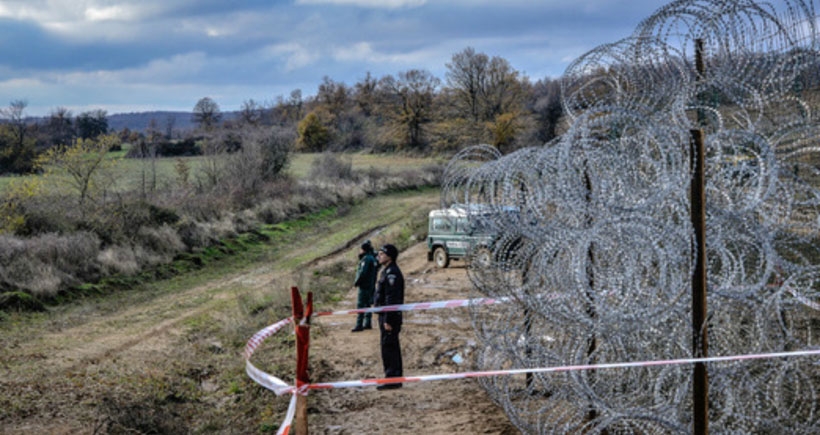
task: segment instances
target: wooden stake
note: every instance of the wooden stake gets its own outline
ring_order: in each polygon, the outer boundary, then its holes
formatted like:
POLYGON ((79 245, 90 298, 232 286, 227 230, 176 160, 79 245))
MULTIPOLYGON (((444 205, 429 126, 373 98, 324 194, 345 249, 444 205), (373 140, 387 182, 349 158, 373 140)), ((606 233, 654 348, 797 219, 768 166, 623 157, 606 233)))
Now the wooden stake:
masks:
MULTIPOLYGON (((707 302, 706 239, 705 157, 704 131, 700 129, 692 129, 691 134, 691 160, 693 178, 691 182, 690 201, 691 218, 695 236, 694 245, 696 256, 692 280, 693 357, 708 358, 707 302)), ((693 372, 693 434, 698 435, 708 435, 708 374, 706 364, 701 362, 694 365, 693 372)), ((703 57, 704 43, 702 39, 696 39, 695 60, 699 80, 703 78, 705 69, 703 57)))
POLYGON ((307 389, 303 394, 297 391, 302 387, 308 385, 310 381, 308 373, 308 357, 310 329, 310 319, 313 309, 312 292, 308 292, 306 305, 303 305, 301 296, 297 287, 291 287, 291 295, 293 311, 293 323, 295 328, 296 342, 296 381, 297 393, 296 406, 293 425, 294 433, 298 435, 308 435, 307 400, 307 389))

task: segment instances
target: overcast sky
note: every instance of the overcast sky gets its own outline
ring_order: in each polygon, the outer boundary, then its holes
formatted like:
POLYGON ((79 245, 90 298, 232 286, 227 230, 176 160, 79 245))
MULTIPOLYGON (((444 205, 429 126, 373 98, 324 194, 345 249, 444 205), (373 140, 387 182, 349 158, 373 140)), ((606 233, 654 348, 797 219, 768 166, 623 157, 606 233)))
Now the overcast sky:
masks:
POLYGON ((444 82, 446 67, 452 55, 468 47, 491 56, 502 56, 517 70, 534 81, 545 77, 558 78, 573 59, 593 48, 628 36, 639 22, 666 3, 662 0, 191 0, 0 0, 0 108, 15 100, 27 101, 26 116, 46 116, 59 106, 77 113, 101 108, 110 114, 156 110, 191 110, 199 98, 209 96, 225 111, 239 110, 246 99, 266 104, 299 88, 305 97, 314 95, 324 76, 351 86, 370 73, 376 78, 412 69, 426 69, 444 82))

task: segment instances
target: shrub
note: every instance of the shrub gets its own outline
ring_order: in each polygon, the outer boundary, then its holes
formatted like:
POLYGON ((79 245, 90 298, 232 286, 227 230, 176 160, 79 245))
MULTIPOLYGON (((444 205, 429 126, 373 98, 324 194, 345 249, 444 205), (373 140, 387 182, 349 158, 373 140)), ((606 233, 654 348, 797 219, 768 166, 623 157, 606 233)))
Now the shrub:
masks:
POLYGON ((49 233, 64 233, 72 231, 76 225, 71 216, 67 214, 61 215, 56 213, 49 207, 31 207, 25 211, 24 219, 19 227, 16 229, 15 234, 22 236, 36 236, 49 233))
POLYGON ((224 156, 224 161, 215 184, 221 194, 230 197, 236 209, 250 208, 257 200, 265 184, 278 178, 289 162, 290 152, 294 138, 293 133, 287 129, 275 128, 261 128, 250 130, 242 135, 242 145, 241 150, 224 156))
POLYGON ((183 219, 177 226, 177 232, 183 242, 188 248, 190 250, 194 250, 210 246, 219 240, 215 239, 205 225, 190 219, 183 219))
POLYGON ((352 159, 343 157, 334 153, 325 152, 313 160, 309 173, 309 179, 335 179, 350 180, 354 179, 354 175, 352 167, 352 159))
POLYGON ((36 296, 50 297, 76 283, 94 281, 99 275, 98 257, 100 242, 96 235, 84 232, 63 236, 55 234, 48 234, 28 239, 20 239, 6 235, 0 238, 0 266, 5 271, 0 277, 5 281, 1 287, 24 290, 36 296))
POLYGON ((273 224, 284 221, 287 217, 288 206, 285 201, 278 199, 269 199, 263 201, 254 207, 254 212, 258 219, 266 224, 273 224))
POLYGON ((94 215, 88 217, 88 221, 95 230, 99 232, 102 238, 111 243, 134 239, 138 237, 138 231, 144 227, 156 227, 174 224, 180 220, 179 215, 173 209, 148 203, 144 201, 133 201, 116 205, 114 210, 110 208, 98 210, 94 215))
POLYGON ((52 266, 44 263, 37 258, 26 255, 15 258, 10 264, 5 265, 8 284, 12 288, 25 291, 37 297, 42 297, 46 298, 55 296, 64 286, 65 276, 52 266))
POLYGON ((180 218, 176 211, 172 209, 159 206, 152 204, 147 204, 150 217, 150 223, 154 225, 159 225, 174 224, 180 220, 180 218))
POLYGON ((9 235, 0 235, 0 265, 8 264, 16 257, 22 254, 25 250, 26 243, 25 240, 9 235))
POLYGON ((156 152, 158 156, 169 157, 191 156, 202 155, 202 150, 198 145, 195 138, 187 138, 179 141, 164 141, 157 144, 156 152))
POLYGON ((191 250, 195 250, 200 248, 204 248, 218 244, 220 240, 235 236, 239 233, 231 215, 205 222, 201 222, 185 219, 181 224, 177 226, 177 231, 182 242, 191 250))
MULTIPOLYGON (((187 216, 188 219, 192 219, 198 221, 205 221, 218 219, 224 210, 230 210, 232 202, 231 198, 224 195, 220 195, 216 192, 201 193, 185 197, 179 204, 179 212, 180 216, 187 216)), ((183 217, 180 222, 185 219, 183 217)))
POLYGON ((297 127, 298 135, 296 145, 298 150, 310 152, 321 152, 327 147, 332 138, 330 130, 323 119, 329 116, 325 111, 317 110, 308 113, 299 123, 297 127))
POLYGON ((170 259, 166 256, 155 252, 137 244, 133 249, 136 262, 141 268, 161 265, 167 263, 170 259))
POLYGON ((24 227, 26 223, 25 209, 28 204, 32 202, 35 198, 42 194, 42 187, 39 180, 33 179, 20 181, 15 180, 8 185, 0 195, 0 233, 16 233, 24 227))
POLYGON ((47 234, 31 240, 32 243, 30 249, 33 256, 44 264, 54 265, 60 274, 64 274, 65 278, 76 283, 93 281, 99 277, 99 268, 96 261, 100 248, 101 241, 95 234, 87 232, 79 232, 68 235, 47 234))
POLYGON ((276 127, 265 130, 258 130, 253 132, 250 137, 249 143, 260 148, 260 153, 262 161, 262 178, 265 180, 272 180, 278 177, 287 167, 290 161, 291 153, 295 145, 296 137, 296 133, 291 129, 276 127))
POLYGON ((17 202, 17 211, 22 217, 20 224, 12 233, 19 236, 33 237, 49 233, 69 233, 76 230, 81 219, 81 214, 77 206, 77 201, 69 196, 49 193, 42 190, 23 201, 17 202))
POLYGON ((106 275, 116 274, 114 273, 129 275, 137 274, 140 270, 140 265, 138 262, 133 248, 129 246, 111 246, 99 252, 97 259, 102 269, 102 273, 106 275))
POLYGON ((26 293, 18 291, 8 292, 0 294, 0 311, 45 311, 44 305, 38 300, 26 293))
POLYGON ((159 227, 141 227, 138 232, 136 242, 139 246, 155 253, 169 261, 179 253, 185 251, 186 247, 178 233, 171 227, 167 225, 159 227))
POLYGON ((243 233, 252 231, 258 228, 260 223, 255 214, 252 210, 248 209, 236 213, 232 217, 234 228, 237 233, 243 233))

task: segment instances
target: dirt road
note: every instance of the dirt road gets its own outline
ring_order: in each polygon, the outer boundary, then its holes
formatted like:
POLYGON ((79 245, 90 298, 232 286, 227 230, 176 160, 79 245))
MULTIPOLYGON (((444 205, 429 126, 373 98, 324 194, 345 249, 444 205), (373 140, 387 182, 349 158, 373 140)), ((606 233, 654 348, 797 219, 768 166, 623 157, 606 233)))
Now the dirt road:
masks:
MULTIPOLYGON (((407 225, 399 218, 435 205, 436 195, 426 194, 419 197, 398 197, 384 208, 393 215, 374 216, 373 207, 364 203, 361 214, 356 208, 315 233, 292 239, 287 252, 275 254, 269 262, 235 271, 207 271, 212 275, 190 286, 184 279, 161 282, 161 288, 126 293, 93 301, 57 307, 47 314, 13 315, 0 325, 0 434, 169 433, 264 433, 276 430, 288 401, 252 383, 245 373, 241 351, 251 334, 273 320, 256 313, 288 302, 270 291, 281 288, 283 295, 294 282, 333 262, 344 264, 343 273, 353 280, 356 250, 325 248, 328 235, 348 235, 346 241, 357 240, 363 230, 351 228, 351 219, 378 232, 369 235, 377 244, 407 225), (301 264, 295 277, 292 264, 301 264)), ((392 391, 377 391, 373 388, 323 391, 310 395, 310 432, 339 434, 368 433, 516 433, 499 408, 491 403, 474 380, 421 383, 392 391)), ((470 370, 452 359, 469 351, 471 329, 465 312, 453 310, 407 313, 402 338, 406 376, 470 370)), ((353 318, 325 317, 314 321, 310 363, 314 382, 381 377, 377 329, 352 335, 353 318)), ((438 271, 427 261, 423 243, 401 253, 398 262, 407 276, 406 302, 467 298, 469 283, 463 266, 438 271)), ((333 306, 317 307, 321 310, 351 308, 356 298, 352 288, 333 306)), ((282 378, 288 380, 289 360, 276 367, 285 370, 282 378)), ((331 239, 328 246, 351 246, 331 239)))
MULTIPOLYGON (((518 433, 497 406, 490 402, 474 379, 408 384, 397 390, 378 391, 372 388, 320 391, 311 395, 309 426, 318 433, 335 434, 452 434, 507 434, 518 433)), ((464 309, 406 312, 401 336, 405 375, 410 376, 468 371, 470 367, 455 362, 466 357, 475 345, 468 316, 464 309)), ((314 382, 383 377, 378 328, 351 334, 354 317, 331 316, 317 319, 319 333, 312 339, 311 354, 314 382)), ((469 298, 469 281, 462 263, 447 269, 438 269, 426 260, 426 245, 419 244, 400 254, 398 261, 407 281, 405 303, 469 298)), ((355 289, 351 290, 339 309, 355 308, 355 289)))

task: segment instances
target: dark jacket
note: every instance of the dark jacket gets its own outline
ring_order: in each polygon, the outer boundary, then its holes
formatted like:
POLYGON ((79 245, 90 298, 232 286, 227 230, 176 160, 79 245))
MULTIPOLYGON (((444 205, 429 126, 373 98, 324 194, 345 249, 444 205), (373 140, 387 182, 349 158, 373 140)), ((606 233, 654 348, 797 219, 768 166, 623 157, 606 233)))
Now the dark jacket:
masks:
POLYGON ((359 262, 355 279, 354 285, 360 289, 371 294, 374 290, 376 282, 377 276, 378 263, 372 253, 368 252, 361 256, 359 262))
MULTIPOLYGON (((383 270, 376 286, 376 291, 374 297, 374 307, 384 306, 403 304, 405 287, 403 274, 394 261, 383 270)), ((392 326, 400 326, 402 323, 402 314, 399 310, 394 312, 380 313, 379 317, 392 326)))

